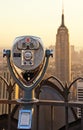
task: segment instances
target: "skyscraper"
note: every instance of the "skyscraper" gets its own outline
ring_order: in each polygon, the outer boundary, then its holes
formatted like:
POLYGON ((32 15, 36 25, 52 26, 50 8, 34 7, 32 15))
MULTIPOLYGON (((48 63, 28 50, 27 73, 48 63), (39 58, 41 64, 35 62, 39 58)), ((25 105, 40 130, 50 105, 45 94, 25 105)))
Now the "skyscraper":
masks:
POLYGON ((70 71, 71 73, 70 66, 71 66, 70 63, 70 50, 69 39, 69 35, 67 27, 65 26, 64 19, 64 10, 62 10, 61 24, 57 31, 56 38, 56 44, 55 55, 56 69, 56 77, 60 79, 63 83, 67 82, 69 83, 71 79, 71 76, 70 71))

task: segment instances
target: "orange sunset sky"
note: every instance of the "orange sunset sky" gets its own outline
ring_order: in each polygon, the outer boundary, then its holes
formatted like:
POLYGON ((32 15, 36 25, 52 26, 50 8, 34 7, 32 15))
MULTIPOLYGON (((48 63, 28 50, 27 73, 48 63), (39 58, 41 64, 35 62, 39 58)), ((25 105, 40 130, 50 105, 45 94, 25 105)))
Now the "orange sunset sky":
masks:
MULTIPOLYGON (((15 38, 15 37, 23 35, 32 35, 41 37, 42 41, 43 41, 45 46, 54 45, 56 40, 56 37, 57 29, 60 25, 61 23, 62 5, 62 0, 0 0, 0 47, 4 46, 5 47, 9 46, 11 47, 15 38)), ((77 47, 83 47, 83 0, 64 0, 64 8, 65 24, 69 30, 69 36, 70 44, 72 44, 76 46, 77 47)))

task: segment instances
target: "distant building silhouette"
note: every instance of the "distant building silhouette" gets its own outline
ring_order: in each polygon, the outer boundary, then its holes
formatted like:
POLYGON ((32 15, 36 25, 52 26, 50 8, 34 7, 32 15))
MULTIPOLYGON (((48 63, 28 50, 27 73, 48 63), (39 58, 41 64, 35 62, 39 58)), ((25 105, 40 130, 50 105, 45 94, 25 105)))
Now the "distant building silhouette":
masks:
MULTIPOLYGON (((5 58, 3 59, 2 57, 2 67, 0 68, 1 70, 0 76, 2 76, 10 85, 10 81, 12 84, 12 86, 14 82, 13 78, 12 78, 8 68, 6 59, 5 58)), ((1 79, 0 77, 0 99, 8 99, 9 93, 8 95, 7 87, 6 83, 2 80, 1 79)), ((15 91, 12 92, 11 99, 17 99, 19 96, 19 90, 18 86, 17 86, 12 89, 15 91)), ((8 113, 8 105, 6 104, 0 104, 0 114, 8 113)), ((13 105, 12 106, 13 108, 13 105)))
POLYGON ((56 74, 55 74, 63 83, 67 81, 68 82, 72 81, 71 80, 71 71, 70 56, 70 52, 69 37, 68 30, 64 23, 64 13, 62 10, 62 15, 61 24, 57 31, 56 38, 56 46, 55 55, 56 69, 56 74))

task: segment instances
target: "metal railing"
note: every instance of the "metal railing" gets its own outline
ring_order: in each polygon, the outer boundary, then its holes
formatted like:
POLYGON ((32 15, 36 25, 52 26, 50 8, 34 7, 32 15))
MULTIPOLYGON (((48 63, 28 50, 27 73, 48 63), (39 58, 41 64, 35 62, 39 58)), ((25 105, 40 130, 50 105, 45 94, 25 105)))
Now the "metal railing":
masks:
MULTIPOLYGON (((65 107, 65 130, 66 130, 70 129, 67 127, 69 126, 68 121, 68 108, 71 107, 77 107, 81 108, 81 125, 80 123, 81 127, 81 130, 83 130, 83 102, 72 102, 74 101, 68 102, 61 101, 47 100, 38 100, 34 102, 35 101, 29 102, 24 103, 26 102, 19 102, 15 100, 0 100, 0 104, 6 104, 11 105, 9 104, 13 105, 11 104, 24 105, 34 105, 36 109, 36 118, 35 122, 36 128, 33 129, 39 130, 39 122, 38 124, 39 120, 39 112, 40 106, 51 106, 51 117, 48 118, 51 118, 50 123, 50 130, 55 130, 57 129, 53 127, 54 123, 53 125, 54 115, 54 107, 58 107, 56 106, 63 107, 61 106, 65 107)), ((8 125, 11 126, 10 124, 11 122, 11 116, 10 118, 11 112, 8 113, 9 119, 8 125)), ((9 130, 10 130, 9 126, 8 129, 9 130)))
MULTIPOLYGON (((56 80, 61 86, 62 91, 60 90, 61 91, 63 96, 64 96, 64 100, 60 101, 52 100, 40 100, 40 99, 33 101, 26 102, 22 102, 19 100, 11 100, 11 96, 15 82, 12 86, 11 82, 8 84, 4 78, 0 77, 6 84, 7 86, 7 88, 9 95, 8 99, 0 99, 0 104, 7 104, 8 106, 8 130, 11 130, 11 120, 12 122, 11 118, 12 116, 10 115, 14 115, 15 111, 17 111, 17 109, 14 109, 12 112, 11 105, 13 105, 14 104, 18 106, 23 105, 32 105, 34 106, 34 110, 36 110, 35 121, 35 127, 31 130, 40 130, 39 127, 39 119, 40 111, 39 111, 41 106, 50 106, 51 110, 50 108, 50 114, 51 112, 49 119, 50 117, 50 126, 49 130, 57 130, 55 126, 54 128, 54 108, 59 106, 60 107, 64 107, 65 111, 65 130, 68 130, 69 128, 69 123, 68 119, 69 117, 68 113, 68 109, 73 107, 76 108, 78 107, 81 108, 81 122, 80 124, 81 130, 83 130, 83 102, 71 101, 68 100, 68 98, 70 91, 71 86, 78 80, 83 80, 83 78, 80 77, 74 80, 69 86, 66 83, 65 86, 55 77, 51 76, 51 77, 45 80, 46 81, 43 81, 47 83, 50 78, 52 78, 56 80)), ((39 91, 41 88, 40 86, 39 91)), ((61 118, 63 118, 62 116, 61 118)), ((17 126, 16 129, 17 130, 17 126)), ((34 119, 34 116, 33 117, 34 119)))

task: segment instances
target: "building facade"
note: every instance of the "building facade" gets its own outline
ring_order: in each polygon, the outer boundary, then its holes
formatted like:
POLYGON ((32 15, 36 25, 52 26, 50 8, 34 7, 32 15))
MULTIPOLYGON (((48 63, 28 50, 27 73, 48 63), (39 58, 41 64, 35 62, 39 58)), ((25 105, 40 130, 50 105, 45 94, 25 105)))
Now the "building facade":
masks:
MULTIPOLYGON (((81 80, 77 82, 77 101, 82 102, 83 102, 83 80, 81 80)), ((77 116, 80 117, 81 117, 81 109, 79 108, 77 108, 77 116)))
MULTIPOLYGON (((0 54, 2 63, 0 67, 1 74, 0 72, 0 77, 3 77, 10 85, 10 81, 11 82, 11 86, 12 84, 13 86, 14 82, 13 78, 12 78, 8 68, 6 58, 3 59, 2 55, 1 56, 0 54)), ((8 99, 9 95, 7 85, 4 81, 3 79, 2 81, 2 78, 0 78, 0 99, 8 99)), ((11 95, 11 99, 18 99, 19 95, 19 89, 17 85, 15 85, 15 88, 14 86, 13 91, 11 95)), ((8 113, 8 104, 0 104, 0 114, 8 113)), ((12 109, 13 107, 15 105, 12 105, 12 109)))
POLYGON ((57 31, 56 38, 56 44, 55 55, 56 69, 56 74, 55 74, 57 78, 59 78, 63 83, 68 82, 68 84, 71 80, 71 71, 70 56, 70 50, 69 39, 69 35, 68 30, 64 23, 64 12, 62 12, 61 24, 57 31))

